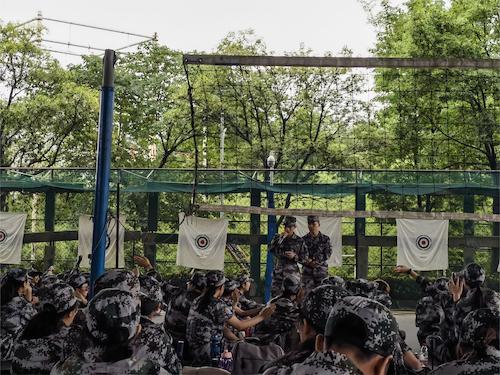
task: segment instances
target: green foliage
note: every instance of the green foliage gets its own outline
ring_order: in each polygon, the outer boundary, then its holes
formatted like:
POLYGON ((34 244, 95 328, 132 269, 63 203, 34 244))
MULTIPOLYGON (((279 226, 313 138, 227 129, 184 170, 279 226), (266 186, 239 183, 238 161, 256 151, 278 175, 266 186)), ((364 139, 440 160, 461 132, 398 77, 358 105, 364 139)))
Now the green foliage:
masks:
MULTIPOLYGON (((187 70, 193 91, 194 126, 192 130, 187 81, 180 53, 152 40, 140 46, 136 52, 117 56, 112 165, 116 167, 143 168, 193 168, 195 163, 194 142, 196 137, 200 159, 199 168, 266 168, 266 158, 272 150, 277 160, 276 168, 292 169, 289 179, 300 183, 311 176, 300 170, 336 168, 401 169, 498 169, 500 146, 498 71, 435 69, 431 70, 381 69, 375 71, 375 97, 365 97, 372 84, 364 73, 349 69, 317 68, 269 68, 188 66, 187 70), (225 128, 225 160, 220 160, 220 133, 225 128)), ((40 48, 41 30, 7 24, 0 27, 0 165, 19 167, 91 167, 95 166, 99 96, 103 62, 96 56, 83 57, 82 63, 65 68, 40 48)), ((409 0, 405 7, 391 7, 386 0, 381 0, 379 11, 371 16, 378 31, 374 55, 395 57, 462 57, 499 58, 500 44, 498 0, 453 0, 449 6, 439 0, 409 0)), ((463 209, 463 197, 378 195, 367 197, 367 207, 374 210, 459 211, 463 209)), ((59 194, 57 200, 56 230, 76 230, 78 214, 91 214, 92 194, 59 194)), ((216 54, 247 55, 273 54, 252 30, 228 34, 217 46, 216 54)), ((277 207, 354 209, 353 197, 321 198, 287 194, 276 194, 277 207)), ((127 230, 147 231, 147 198, 145 194, 128 193, 121 196, 122 214, 127 216, 127 230)), ((9 196, 0 195, 0 208, 31 212, 35 221, 30 230, 43 232, 43 199, 17 193, 9 196)), ((160 198, 160 232, 176 232, 178 213, 188 205, 190 198, 187 194, 162 194, 160 198)), ((396 254, 395 249, 371 248, 369 252, 370 278, 391 276, 396 254)), ((159 270, 169 273, 183 272, 174 263, 175 246, 158 245, 159 270)), ((395 235, 394 221, 367 221, 367 235, 395 235)), ((354 248, 345 247, 346 264, 331 271, 348 278, 354 275, 354 248)), ((75 257, 77 242, 57 243, 57 256, 60 267, 66 266, 62 259, 75 257)), ((248 214, 229 215, 232 233, 249 233, 248 214)), ((489 212, 500 205, 497 199, 476 197, 476 205, 489 212)), ((248 195, 225 196, 225 204, 250 205, 248 195)), ((43 246, 25 246, 23 256, 29 258, 34 251, 37 262, 42 258, 43 246)), ((126 244, 127 257, 142 252, 142 243, 126 244)), ((451 249, 450 264, 462 263, 462 249, 451 249)), ((198 195, 196 200, 210 203, 219 202, 220 197, 198 195)), ((463 223, 451 223, 450 234, 463 233, 463 223)), ((288 55, 310 56, 312 51, 302 47, 288 55)), ((478 226, 475 233, 491 235, 491 226, 478 226)), ((345 222, 344 234, 353 235, 353 222, 345 222)), ((110 199, 111 212, 116 208, 116 196, 110 199)), ((478 260, 485 264, 491 261, 479 253, 478 260)), ((346 49, 339 54, 350 57, 351 52, 346 49)), ((326 177, 317 177, 318 182, 329 182, 326 177)), ((262 234, 267 230, 263 215, 262 234)))

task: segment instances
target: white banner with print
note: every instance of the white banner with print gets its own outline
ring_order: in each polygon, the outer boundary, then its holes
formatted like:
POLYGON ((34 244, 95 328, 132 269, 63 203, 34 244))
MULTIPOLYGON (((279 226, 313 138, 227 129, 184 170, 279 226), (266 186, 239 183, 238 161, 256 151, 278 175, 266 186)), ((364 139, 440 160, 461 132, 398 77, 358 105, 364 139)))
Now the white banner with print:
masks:
MULTIPOLYGON (((78 243, 78 255, 82 256, 81 267, 90 267, 90 260, 89 256, 92 250, 92 243, 93 221, 92 217, 88 215, 81 215, 79 218, 78 243)), ((105 268, 117 268, 117 262, 116 243, 117 231, 116 218, 108 219, 107 228, 107 232, 102 239, 106 243, 105 268)), ((120 225, 119 225, 118 254, 118 268, 124 268, 124 247, 125 227, 126 217, 120 214, 119 219, 120 225)))
MULTIPOLYGON (((320 232, 329 237, 332 248, 332 254, 327 262, 330 267, 338 267, 342 265, 342 218, 332 217, 320 217, 320 232)), ((307 220, 307 217, 304 216, 300 217, 296 217, 297 225, 296 234, 302 237, 309 232, 307 220)))
POLYGON ((27 215, 23 213, 18 213, 0 212, 0 264, 21 264, 22 243, 23 244, 24 231, 27 215))
POLYGON ((210 219, 200 218, 193 216, 187 216, 183 213, 179 213, 179 227, 178 246, 176 264, 182 266, 199 269, 208 270, 223 270, 224 266, 224 254, 226 245, 228 221, 225 219, 210 219))
POLYGON ((428 220, 406 219, 397 219, 397 245, 398 249, 397 258, 397 265, 405 265, 415 270, 426 271, 448 269, 448 232, 449 222, 446 220, 428 220))

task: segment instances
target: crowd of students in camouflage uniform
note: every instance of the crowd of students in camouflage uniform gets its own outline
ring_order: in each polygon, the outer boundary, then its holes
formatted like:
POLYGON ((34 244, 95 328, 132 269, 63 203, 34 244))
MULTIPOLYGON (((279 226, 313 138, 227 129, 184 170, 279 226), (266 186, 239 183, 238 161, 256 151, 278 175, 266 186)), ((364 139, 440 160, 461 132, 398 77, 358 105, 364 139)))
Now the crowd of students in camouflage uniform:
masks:
MULTIPOLYGON (((293 233, 293 220, 288 217, 285 226, 292 229, 286 236, 278 235, 270 247, 276 256, 286 258, 274 271, 280 283, 275 283, 273 297, 267 305, 260 304, 247 297, 252 281, 246 274, 230 280, 220 271, 194 272, 184 287, 161 277, 144 257, 134 256, 135 263, 147 270, 140 275, 138 270, 109 269, 94 282, 92 299, 88 297, 89 277, 75 270, 57 275, 11 268, 2 278, 1 293, 1 357, 10 360, 12 374, 181 374, 183 365, 210 366, 213 354, 211 347, 214 337, 220 337, 223 349, 231 351, 235 342, 251 341, 265 350, 266 345, 279 345, 284 349, 285 355, 269 361, 259 370, 266 375, 303 374, 472 374, 491 375, 500 373, 499 328, 500 299, 498 293, 483 287, 485 271, 475 263, 448 279, 426 280, 407 267, 398 266, 395 272, 406 273, 417 280, 423 293, 416 310, 419 343, 428 350, 428 363, 422 363, 405 341, 405 333, 401 331, 390 309, 392 304, 389 285, 382 280, 344 280, 337 276, 327 276, 324 266, 327 256, 313 249, 327 248, 322 238, 300 238, 293 233), (302 274, 292 266, 292 262, 303 262, 302 274), (179 351, 179 342, 184 342, 183 350, 179 351)), ((320 221, 310 219, 310 225, 320 221)))

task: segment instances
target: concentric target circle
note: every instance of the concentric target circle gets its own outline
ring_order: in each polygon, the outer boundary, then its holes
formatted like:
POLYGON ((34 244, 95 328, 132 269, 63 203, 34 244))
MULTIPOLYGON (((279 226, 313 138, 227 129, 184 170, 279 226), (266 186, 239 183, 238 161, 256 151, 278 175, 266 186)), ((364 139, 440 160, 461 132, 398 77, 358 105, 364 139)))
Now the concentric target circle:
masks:
POLYGON ((416 238, 416 244, 419 249, 424 250, 428 250, 432 245, 432 241, 430 237, 426 235, 421 235, 416 238))
POLYGON ((204 234, 200 234, 202 235, 198 235, 195 239, 195 243, 196 245, 199 249, 204 250, 208 248, 210 244, 210 240, 208 236, 204 234))

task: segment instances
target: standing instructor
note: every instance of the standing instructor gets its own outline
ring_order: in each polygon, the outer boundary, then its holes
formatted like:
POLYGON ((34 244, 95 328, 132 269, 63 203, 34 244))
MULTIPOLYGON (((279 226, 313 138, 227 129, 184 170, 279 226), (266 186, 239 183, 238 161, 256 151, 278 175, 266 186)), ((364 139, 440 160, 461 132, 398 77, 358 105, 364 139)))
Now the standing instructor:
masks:
POLYGON ((308 257, 307 252, 307 248, 305 245, 304 240, 295 233, 296 225, 296 217, 287 216, 284 220, 284 232, 276 235, 271 242, 270 251, 276 258, 273 274, 272 287, 272 296, 279 296, 282 292, 282 286, 284 278, 289 275, 294 275, 300 279, 300 272, 298 263, 304 263, 308 257))
POLYGON ((330 257, 332 253, 332 249, 329 237, 320 232, 320 221, 318 216, 308 216, 307 218, 309 231, 306 235, 302 237, 308 250, 308 256, 304 264, 302 278, 302 285, 306 295, 313 289, 321 284, 321 281, 328 276, 328 268, 327 261, 330 257))

